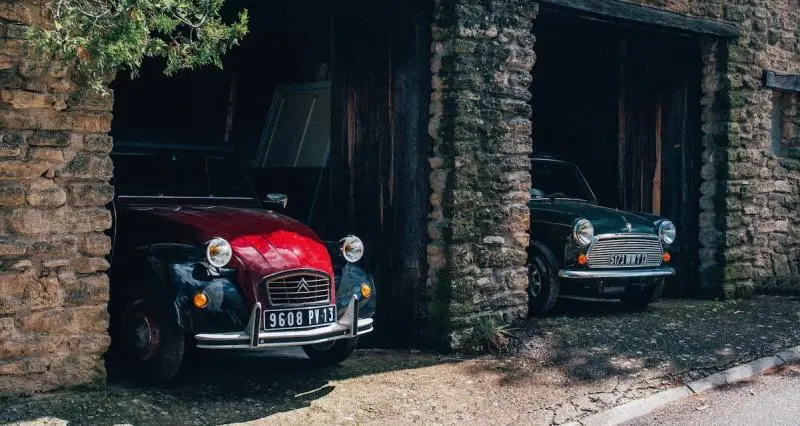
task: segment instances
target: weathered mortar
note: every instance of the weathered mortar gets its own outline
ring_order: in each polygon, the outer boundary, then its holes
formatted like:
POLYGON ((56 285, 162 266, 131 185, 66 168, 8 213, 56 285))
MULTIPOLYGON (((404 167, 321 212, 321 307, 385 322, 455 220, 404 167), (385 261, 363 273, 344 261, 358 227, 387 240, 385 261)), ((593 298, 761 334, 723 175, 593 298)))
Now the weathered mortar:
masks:
POLYGON ((112 173, 110 132, 112 97, 101 98, 80 85, 69 68, 57 62, 43 59, 28 49, 24 40, 27 25, 41 25, 43 13, 37 1, 0 1, 0 394, 28 393, 105 381, 103 357, 109 342, 107 304, 108 299, 107 256, 110 251, 110 240, 103 232, 111 226, 111 215, 105 205, 112 200, 113 189, 109 183, 112 173))
POLYGON ((433 89, 429 132, 433 140, 433 156, 431 160, 431 205, 428 254, 429 272, 423 302, 428 309, 422 313, 423 332, 448 347, 460 347, 474 322, 484 316, 493 316, 505 322, 524 316, 527 310, 526 248, 528 244, 529 214, 528 207, 530 180, 528 156, 532 152, 530 95, 531 70, 535 60, 531 28, 538 9, 536 4, 523 0, 489 1, 469 0, 441 1, 435 3, 432 55, 433 89))

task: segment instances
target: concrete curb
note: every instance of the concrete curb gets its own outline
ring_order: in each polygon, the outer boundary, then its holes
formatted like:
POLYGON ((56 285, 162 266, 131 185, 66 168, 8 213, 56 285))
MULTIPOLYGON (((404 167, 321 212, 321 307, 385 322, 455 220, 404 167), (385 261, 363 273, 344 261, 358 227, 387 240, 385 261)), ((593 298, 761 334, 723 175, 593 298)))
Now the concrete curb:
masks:
POLYGON ((671 389, 588 416, 578 421, 569 423, 564 426, 606 426, 617 425, 652 412, 670 403, 698 393, 745 380, 764 374, 766 371, 784 364, 800 361, 800 346, 796 346, 769 357, 762 358, 671 389))

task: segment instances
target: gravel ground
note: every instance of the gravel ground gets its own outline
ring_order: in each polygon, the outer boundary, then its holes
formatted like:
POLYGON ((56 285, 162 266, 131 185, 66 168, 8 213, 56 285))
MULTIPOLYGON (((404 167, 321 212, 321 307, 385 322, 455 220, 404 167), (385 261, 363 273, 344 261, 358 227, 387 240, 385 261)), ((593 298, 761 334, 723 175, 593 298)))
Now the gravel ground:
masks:
POLYGON ((514 351, 499 357, 465 358, 407 351, 361 350, 338 368, 315 369, 297 352, 264 353, 206 354, 195 369, 196 374, 167 387, 144 388, 128 383, 112 383, 104 390, 66 391, 28 398, 0 401, 0 423, 41 420, 37 424, 169 424, 226 424, 230 423, 271 424, 561 424, 666 389, 684 380, 693 379, 800 344, 800 298, 759 297, 751 300, 730 302, 696 301, 663 301, 641 312, 627 311, 619 303, 563 303, 551 317, 525 320, 515 328, 514 351))

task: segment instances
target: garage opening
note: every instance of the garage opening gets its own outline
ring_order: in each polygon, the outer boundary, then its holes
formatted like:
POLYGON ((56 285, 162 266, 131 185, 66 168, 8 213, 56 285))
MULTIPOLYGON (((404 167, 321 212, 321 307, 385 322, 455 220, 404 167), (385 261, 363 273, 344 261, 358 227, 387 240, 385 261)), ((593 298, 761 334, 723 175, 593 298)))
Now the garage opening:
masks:
POLYGON ((678 274, 666 285, 665 294, 676 296, 691 293, 697 280, 698 260, 698 227, 700 172, 700 107, 702 69, 699 38, 657 31, 651 28, 625 26, 582 17, 544 6, 535 24, 534 33, 537 38, 537 59, 532 87, 534 116, 533 136, 534 151, 555 155, 575 163, 582 170, 602 206, 666 216, 677 225, 680 237, 678 247, 672 249, 678 274))
MULTIPOLYGON (((285 212, 324 234, 326 216, 316 204, 321 188, 327 188, 325 172, 330 146, 331 89, 330 74, 330 13, 315 2, 235 2, 230 2, 231 12, 246 7, 251 15, 251 33, 224 60, 224 68, 207 67, 167 77, 162 74, 163 64, 158 61, 147 61, 137 79, 123 74, 111 85, 115 92, 114 118, 112 124, 115 148, 116 185, 134 186, 144 184, 138 162, 125 155, 149 150, 165 152, 194 151, 216 152, 230 158, 251 177, 256 194, 283 193, 290 199, 285 212)), ((163 179, 173 167, 167 162, 162 169, 152 170, 151 179, 163 179)))
MULTIPOLYGON (((250 14, 250 34, 224 58, 224 69, 208 67, 163 77, 161 64, 155 61, 145 63, 137 79, 121 74, 112 85, 115 95, 112 127, 115 188, 129 191, 146 190, 148 186, 165 186, 185 192, 192 177, 178 172, 174 164, 196 161, 200 151, 204 158, 194 165, 201 174, 235 169, 250 178, 255 195, 284 194, 289 198, 286 207, 273 209, 305 224, 326 241, 336 241, 347 234, 359 235, 367 248, 362 262, 373 276, 377 286, 376 332, 361 340, 366 345, 400 346, 413 344, 415 338, 416 294, 424 276, 428 186, 427 119, 429 83, 430 8, 427 2, 378 2, 359 0, 332 3, 319 0, 281 1, 229 0, 230 14, 246 7, 250 14)), ((215 180, 217 193, 238 196, 231 185, 215 180)))

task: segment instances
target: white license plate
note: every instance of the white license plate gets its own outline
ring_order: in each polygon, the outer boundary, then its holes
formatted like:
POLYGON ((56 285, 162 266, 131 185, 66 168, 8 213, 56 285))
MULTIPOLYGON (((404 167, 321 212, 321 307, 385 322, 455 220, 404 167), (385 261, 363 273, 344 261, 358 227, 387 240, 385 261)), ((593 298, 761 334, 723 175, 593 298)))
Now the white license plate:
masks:
POLYGON ((276 310, 268 310, 264 312, 263 328, 266 330, 271 330, 301 328, 306 328, 330 324, 336 322, 336 305, 328 305, 326 306, 276 310))
POLYGON ((617 254, 610 256, 609 264, 615 266, 622 266, 641 265, 647 262, 647 254, 617 254))

